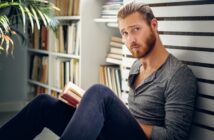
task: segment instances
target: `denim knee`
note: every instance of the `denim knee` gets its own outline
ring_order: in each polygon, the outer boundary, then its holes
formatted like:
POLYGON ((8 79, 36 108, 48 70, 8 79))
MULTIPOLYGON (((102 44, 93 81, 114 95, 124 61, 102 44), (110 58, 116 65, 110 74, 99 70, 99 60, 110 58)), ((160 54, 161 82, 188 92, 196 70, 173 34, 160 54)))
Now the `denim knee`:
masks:
POLYGON ((39 101, 47 101, 51 99, 49 98, 53 98, 48 94, 44 93, 39 94, 38 96, 36 96, 34 100, 39 101))
POLYGON ((45 106, 49 104, 50 104, 50 103, 53 99, 53 97, 52 96, 45 93, 43 93, 34 98, 32 102, 30 103, 34 105, 38 105, 38 107, 41 106, 45 106))
POLYGON ((95 84, 89 88, 86 92, 86 96, 90 96, 89 97, 94 99, 97 98, 98 98, 97 100, 112 98, 116 97, 116 96, 112 90, 106 86, 101 84, 95 84))

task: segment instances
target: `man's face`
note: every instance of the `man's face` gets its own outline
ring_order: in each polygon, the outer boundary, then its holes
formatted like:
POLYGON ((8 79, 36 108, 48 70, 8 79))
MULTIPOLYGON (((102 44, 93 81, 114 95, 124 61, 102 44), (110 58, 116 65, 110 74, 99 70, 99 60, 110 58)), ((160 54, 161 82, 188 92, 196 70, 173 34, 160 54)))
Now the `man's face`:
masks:
POLYGON ((136 12, 128 16, 124 19, 119 19, 119 27, 122 38, 123 41, 130 51, 135 58, 142 58, 146 56, 150 53, 154 46, 156 41, 155 31, 152 28, 150 24, 149 26, 140 14, 136 12))

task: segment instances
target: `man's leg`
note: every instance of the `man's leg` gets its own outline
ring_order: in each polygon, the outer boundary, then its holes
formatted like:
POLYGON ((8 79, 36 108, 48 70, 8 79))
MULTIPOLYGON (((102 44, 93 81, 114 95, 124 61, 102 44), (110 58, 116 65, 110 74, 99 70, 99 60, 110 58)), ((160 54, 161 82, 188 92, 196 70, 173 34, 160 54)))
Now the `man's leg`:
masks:
POLYGON ((68 124, 60 139, 61 140, 69 140, 67 139, 76 140, 91 140, 102 139, 108 140, 106 139, 113 140, 145 140, 146 138, 143 131, 135 119, 126 107, 109 88, 101 85, 95 85, 87 90, 79 106, 76 110, 72 118, 68 124))
POLYGON ((46 127, 53 131, 55 133, 60 136, 64 130, 66 126, 73 114, 75 110, 75 109, 56 99, 46 94, 42 94, 37 97, 8 122, 3 126, 0 129, 0 139, 7 140, 16 140, 14 139, 23 140, 31 140, 42 131, 44 127, 46 127))

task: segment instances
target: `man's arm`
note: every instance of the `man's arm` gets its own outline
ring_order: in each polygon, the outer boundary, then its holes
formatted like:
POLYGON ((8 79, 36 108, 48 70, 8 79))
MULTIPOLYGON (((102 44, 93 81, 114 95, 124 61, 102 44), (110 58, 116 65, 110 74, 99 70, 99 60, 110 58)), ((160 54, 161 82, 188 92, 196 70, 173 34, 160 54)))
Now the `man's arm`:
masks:
POLYGON ((193 117, 194 108, 196 95, 197 91, 197 83, 196 79, 190 70, 185 67, 182 67, 177 71, 169 82, 167 89, 166 87, 165 100, 165 125, 164 127, 158 126, 153 126, 150 130, 150 136, 152 140, 182 140, 187 139, 190 129, 193 117))

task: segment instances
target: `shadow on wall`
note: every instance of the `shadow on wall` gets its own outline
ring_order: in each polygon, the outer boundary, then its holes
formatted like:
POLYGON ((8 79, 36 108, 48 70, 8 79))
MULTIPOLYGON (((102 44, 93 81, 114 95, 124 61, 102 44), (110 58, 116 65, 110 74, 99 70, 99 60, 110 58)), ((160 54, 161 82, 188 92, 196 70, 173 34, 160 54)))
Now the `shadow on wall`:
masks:
POLYGON ((0 54, 0 99, 0 103, 3 102, 8 102, 24 100, 26 96, 26 92, 27 76, 27 51, 26 46, 21 46, 20 41, 16 39, 14 40, 15 48, 13 57, 12 55, 10 55, 0 54))

